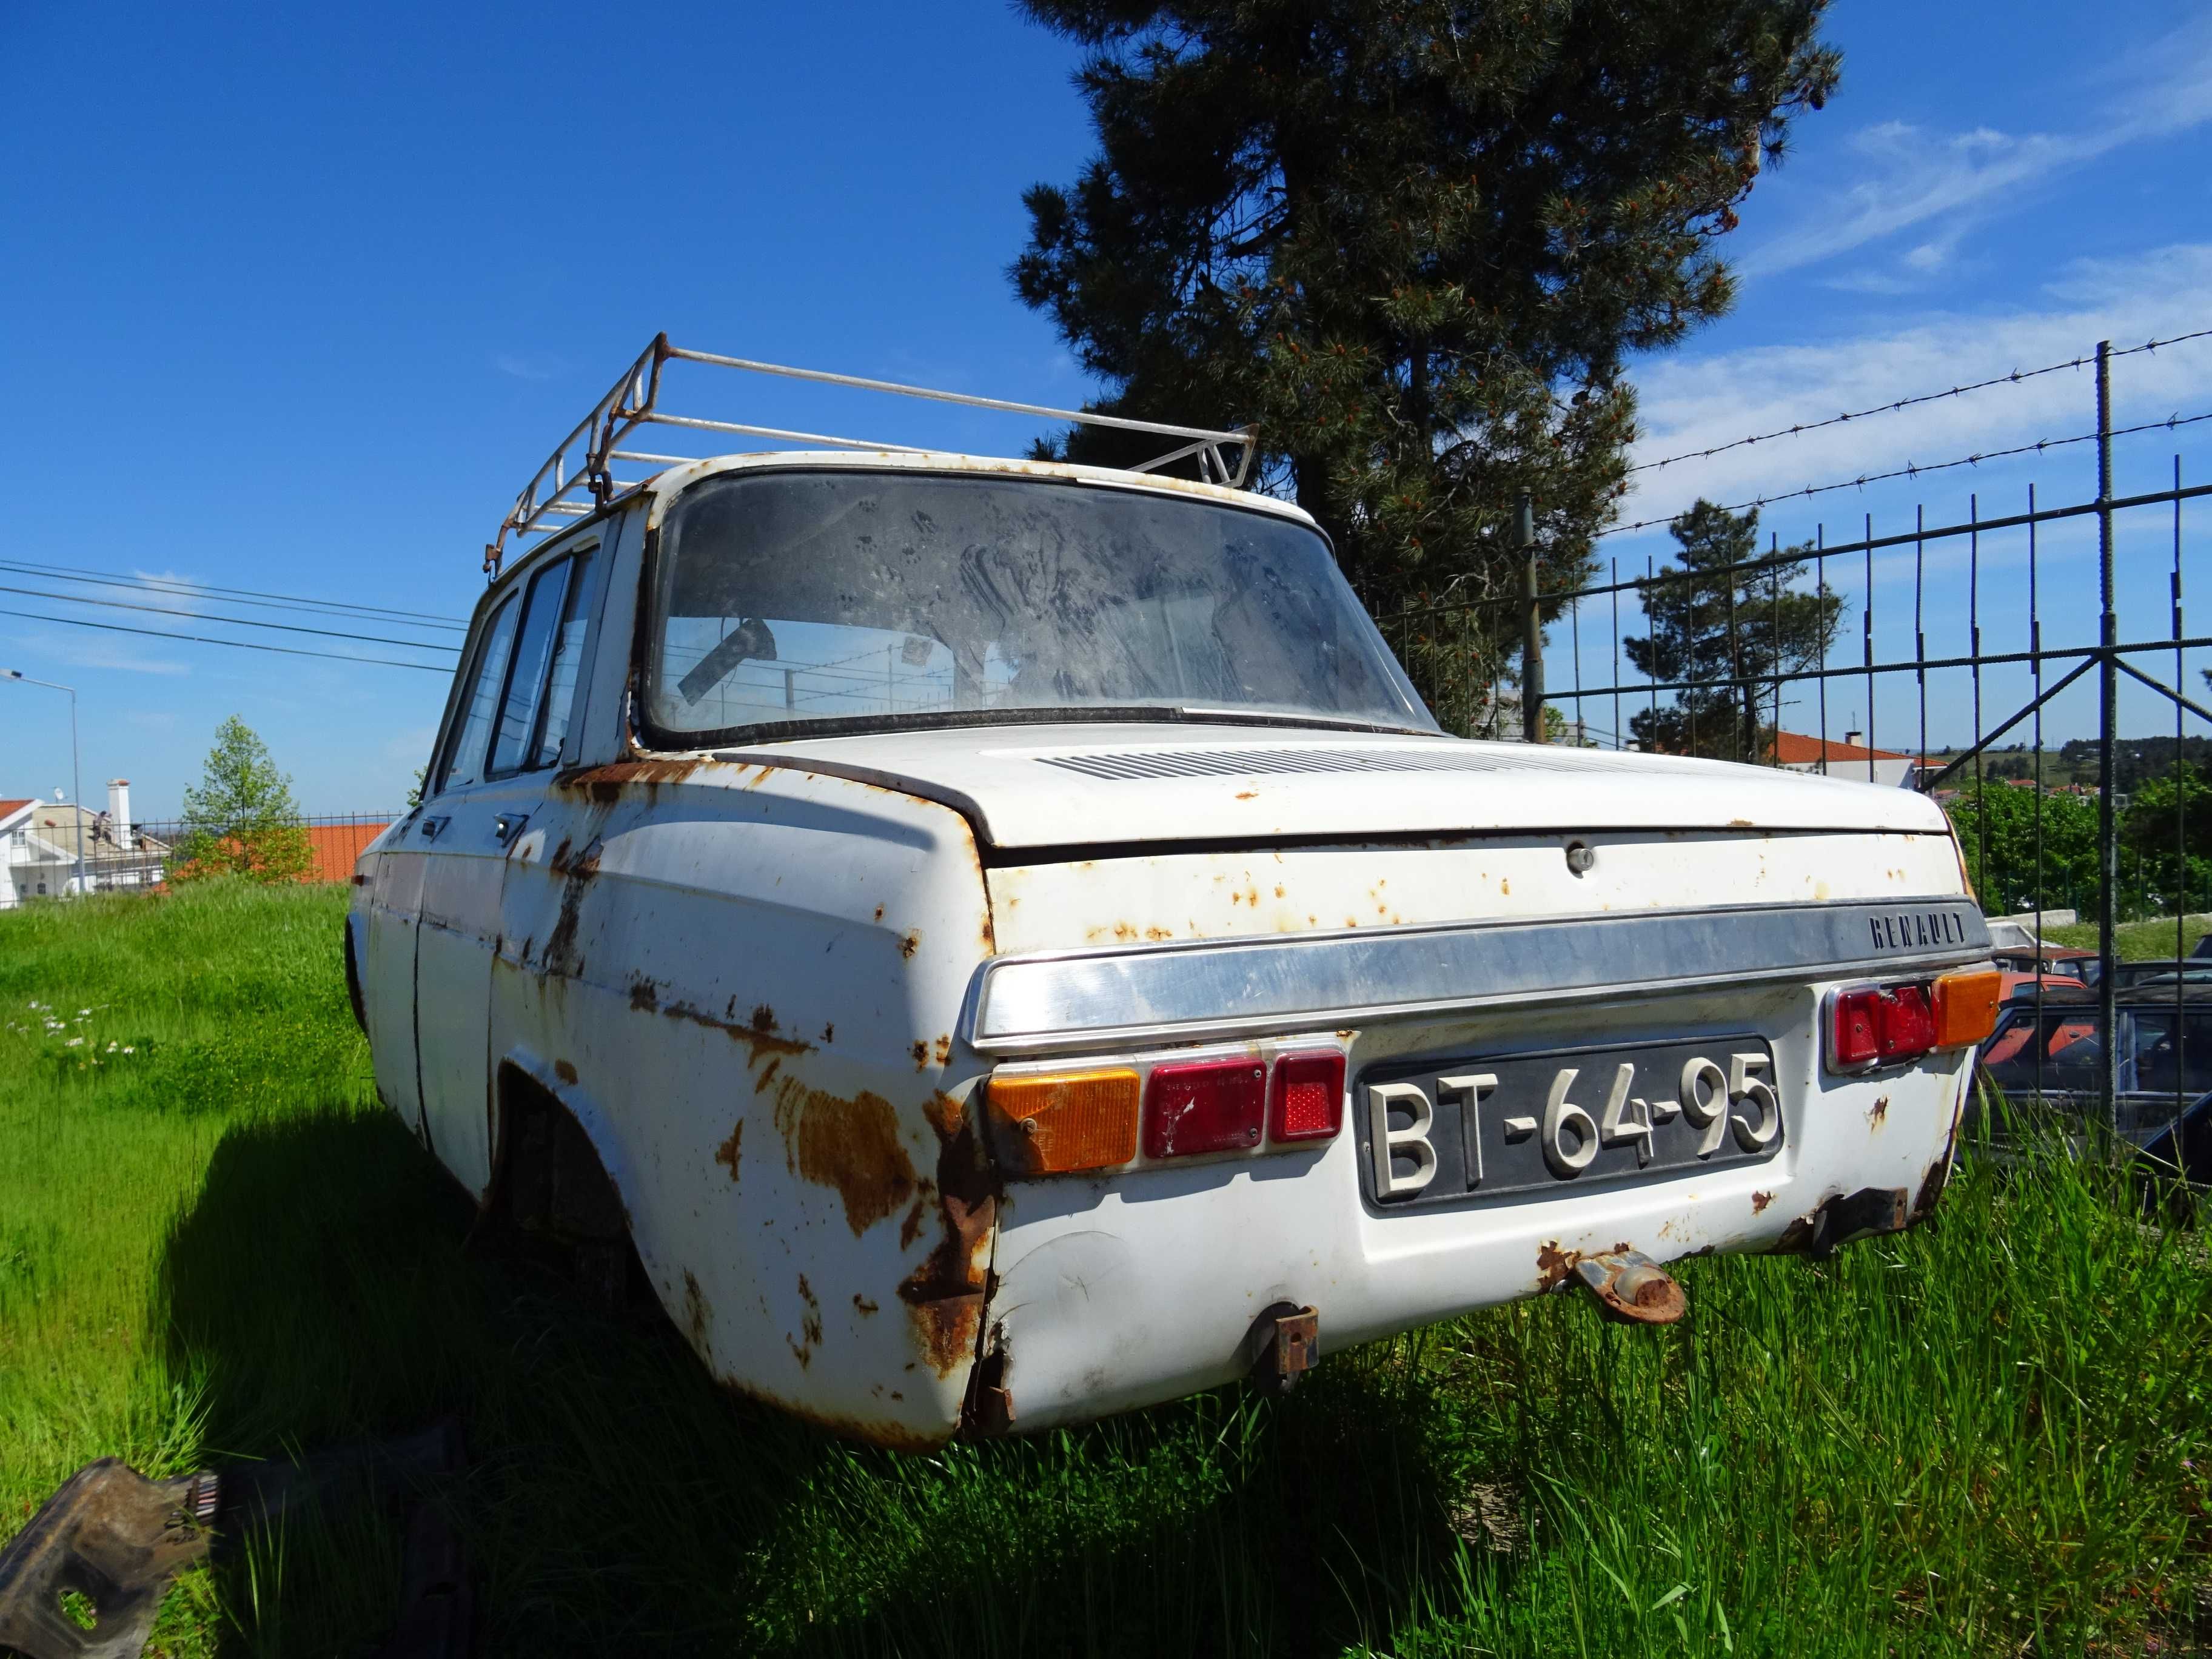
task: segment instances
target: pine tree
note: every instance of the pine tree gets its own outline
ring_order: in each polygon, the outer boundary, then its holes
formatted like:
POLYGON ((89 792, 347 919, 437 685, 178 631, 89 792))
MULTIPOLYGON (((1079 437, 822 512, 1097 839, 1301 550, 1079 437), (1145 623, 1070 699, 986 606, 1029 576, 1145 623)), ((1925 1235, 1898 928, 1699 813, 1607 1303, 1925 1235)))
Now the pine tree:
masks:
MULTIPOLYGON (((1837 81, 1839 56, 1817 38, 1823 0, 1020 0, 1030 17, 1093 49, 1078 78, 1101 149, 1069 190, 1040 183, 1025 194, 1033 234, 1009 274, 1024 302, 1050 313, 1084 368, 1115 388, 1103 408, 1212 426, 1258 421, 1266 482, 1295 496, 1331 534, 1346 571, 1378 612, 1453 588, 1455 599, 1504 599, 1516 590, 1512 514, 1521 491, 1537 501, 1546 592, 1569 592, 1590 568, 1589 544, 1622 487, 1635 407, 1625 358, 1671 344, 1729 307, 1733 281, 1712 247, 1800 110, 1820 106, 1837 81)), ((1147 452, 1143 441, 1086 428, 1041 447, 1071 458, 1126 464, 1147 452)), ((1518 632, 1511 605, 1498 605, 1482 648, 1495 665, 1518 632)))
POLYGON ((1756 507, 1737 515, 1702 498, 1668 526, 1679 546, 1678 562, 1661 570, 1643 593, 1650 633, 1622 641, 1634 670, 1656 682, 1692 684, 1672 694, 1673 702, 1638 712, 1629 723, 1635 739, 1646 750, 1752 762, 1767 757, 1779 720, 1773 676, 1816 666, 1832 647, 1840 623, 1843 599, 1823 584, 1811 592, 1793 586, 1805 574, 1804 546, 1760 557, 1756 507))
POLYGON ((222 721, 205 763, 201 784, 185 791, 182 835, 175 848, 170 879, 181 880, 228 874, 270 883, 302 879, 313 866, 313 849, 290 792, 289 779, 277 769, 264 742, 234 714, 222 721))

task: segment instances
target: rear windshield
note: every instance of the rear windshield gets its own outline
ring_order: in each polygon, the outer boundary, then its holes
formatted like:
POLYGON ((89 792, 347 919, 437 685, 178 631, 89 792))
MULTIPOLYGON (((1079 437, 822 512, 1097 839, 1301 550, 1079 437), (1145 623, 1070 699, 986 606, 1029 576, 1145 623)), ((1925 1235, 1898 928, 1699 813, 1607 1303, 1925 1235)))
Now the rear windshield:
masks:
POLYGON ((764 727, 865 728, 1039 718, 1038 711, 1195 709, 1346 721, 1431 732, 1437 729, 1313 531, 1268 514, 1123 489, 1024 479, 826 470, 710 478, 684 495, 664 523, 646 702, 647 725, 677 747, 764 727))

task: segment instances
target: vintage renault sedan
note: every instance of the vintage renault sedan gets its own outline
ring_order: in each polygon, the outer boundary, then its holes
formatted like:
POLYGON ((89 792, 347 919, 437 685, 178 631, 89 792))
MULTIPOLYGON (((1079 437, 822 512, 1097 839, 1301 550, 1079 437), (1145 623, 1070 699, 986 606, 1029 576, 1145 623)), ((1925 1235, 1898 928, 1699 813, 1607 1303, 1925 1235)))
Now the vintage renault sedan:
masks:
POLYGON ((586 464, 551 468, 509 516, 449 699, 422 803, 361 858, 344 946, 381 1097, 486 1212, 553 1237, 606 1293, 641 1279, 718 1379, 838 1431, 902 1448, 1079 1422, 1246 1376, 1279 1388, 1326 1352, 1553 1288, 1589 1289, 1614 1316, 1663 1320, 1682 1306, 1668 1261, 1702 1251, 1814 1250, 1911 1224, 1936 1202, 1996 988, 1987 933, 1944 815, 1916 793, 1700 760, 1458 739, 1440 732, 1298 507, 1219 482, 891 448, 787 450, 680 461, 616 447, 656 409, 663 340, 583 425, 586 464))

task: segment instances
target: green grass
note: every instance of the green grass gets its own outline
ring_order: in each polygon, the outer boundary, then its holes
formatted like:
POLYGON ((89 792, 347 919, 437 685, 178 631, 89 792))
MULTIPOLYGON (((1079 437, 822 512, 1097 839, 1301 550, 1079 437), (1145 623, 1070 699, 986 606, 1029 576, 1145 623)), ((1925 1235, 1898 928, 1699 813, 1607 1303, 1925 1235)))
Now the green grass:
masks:
MULTIPOLYGON (((903 1457, 828 1440, 720 1393, 663 1322, 592 1316, 555 1279, 488 1245, 372 1092, 337 967, 340 893, 206 885, 164 900, 104 900, 0 915, 0 1536, 85 1460, 118 1454, 150 1474, 463 1417, 474 1460, 449 1503, 476 1563, 486 1653, 1833 1655, 2170 1653, 2203 1579, 2212 1451, 2212 1290, 2197 1232, 2152 1227, 2106 1175, 2049 1160, 2004 1178, 1970 1164, 1930 1228, 1850 1248, 1831 1263, 1745 1257, 1685 1263, 1691 1316, 1668 1331, 1605 1326, 1582 1298, 1547 1297, 1331 1358, 1286 1401, 1225 1390, 1085 1429, 903 1457)), ((358 1654, 388 1630, 398 1595, 399 1535, 389 1517, 358 1509, 255 1540, 179 1583, 156 1638, 161 1654, 358 1654)))
MULTIPOLYGON (((2123 960, 2172 960, 2176 955, 2175 919, 2171 916, 2118 925, 2114 931, 2116 954, 2123 960)), ((2094 922, 2062 927, 2046 926, 2042 931, 2044 938, 2068 948, 2095 950, 2099 944, 2097 925, 2094 922)), ((2185 957, 2207 932, 2212 932, 2212 918, 2194 915, 2184 919, 2181 951, 2185 957)))

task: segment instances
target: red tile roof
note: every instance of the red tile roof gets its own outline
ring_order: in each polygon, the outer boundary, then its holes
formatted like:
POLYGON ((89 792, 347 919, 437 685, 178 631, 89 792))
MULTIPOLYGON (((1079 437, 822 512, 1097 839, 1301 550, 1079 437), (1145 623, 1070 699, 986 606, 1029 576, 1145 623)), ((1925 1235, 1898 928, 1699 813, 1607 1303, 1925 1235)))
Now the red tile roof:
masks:
POLYGON ((1825 740, 1784 731, 1773 733, 1776 762, 1782 764, 1803 764, 1822 762, 1912 759, 1909 755, 1830 740, 1825 740))
POLYGON ((13 815, 21 810, 34 804, 36 798, 17 799, 0 799, 0 820, 13 815))

